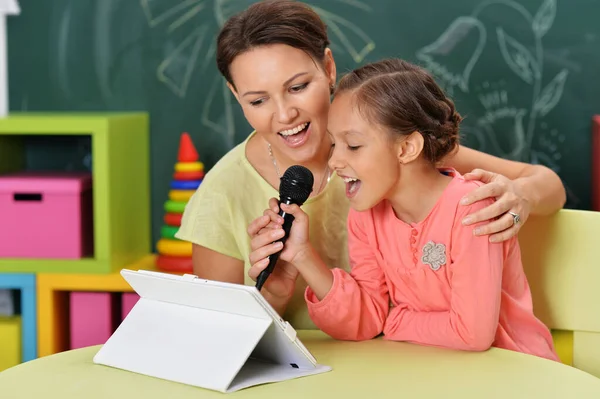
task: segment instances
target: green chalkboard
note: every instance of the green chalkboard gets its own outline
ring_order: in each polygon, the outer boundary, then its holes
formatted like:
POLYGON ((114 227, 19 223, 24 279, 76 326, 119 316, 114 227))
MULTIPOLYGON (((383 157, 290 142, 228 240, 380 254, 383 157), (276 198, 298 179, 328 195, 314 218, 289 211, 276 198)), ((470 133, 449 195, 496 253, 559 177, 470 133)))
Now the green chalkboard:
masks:
MULTIPOLYGON (((317 0, 310 2, 328 24, 340 73, 366 62, 389 56, 402 57, 428 67, 454 98, 464 117, 463 142, 470 146, 503 157, 545 164, 557 171, 569 189, 568 207, 585 209, 590 206, 591 115, 600 112, 600 2, 593 0, 456 0, 452 1, 382 0, 317 0)), ((214 60, 214 37, 225 19, 253 2, 246 0, 21 0, 22 15, 8 18, 8 36, 11 110, 140 110, 150 112, 151 134, 153 240, 157 240, 181 131, 190 133, 207 168, 248 135, 250 127, 218 74, 214 60)))

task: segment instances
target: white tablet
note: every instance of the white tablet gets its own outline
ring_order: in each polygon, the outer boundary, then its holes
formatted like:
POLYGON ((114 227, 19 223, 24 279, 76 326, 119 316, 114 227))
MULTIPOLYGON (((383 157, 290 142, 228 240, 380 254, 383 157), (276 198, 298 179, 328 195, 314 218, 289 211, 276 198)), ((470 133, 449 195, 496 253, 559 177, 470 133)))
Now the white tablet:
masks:
POLYGON ((143 270, 135 271, 124 269, 120 273, 141 298, 123 322, 93 359, 97 363, 224 392, 229 392, 261 383, 279 381, 329 371, 329 367, 320 365, 298 338, 292 326, 278 315, 255 287, 207 280, 191 275, 182 276, 143 270))

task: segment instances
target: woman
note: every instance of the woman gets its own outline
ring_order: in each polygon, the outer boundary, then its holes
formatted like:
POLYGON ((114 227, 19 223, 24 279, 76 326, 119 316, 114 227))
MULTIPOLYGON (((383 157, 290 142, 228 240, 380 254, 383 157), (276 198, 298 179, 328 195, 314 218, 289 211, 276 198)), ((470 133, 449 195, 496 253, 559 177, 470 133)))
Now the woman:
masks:
MULTIPOLYGON (((249 254, 257 248, 254 258, 262 260, 261 251, 272 251, 266 243, 273 241, 268 232, 269 216, 260 217, 268 203, 277 213, 276 203, 268 199, 278 196, 279 178, 289 166, 300 164, 310 169, 314 176, 313 192, 302 208, 310 218, 310 239, 319 257, 330 267, 348 268, 346 240, 346 222, 348 207, 343 181, 327 167, 331 144, 326 130, 330 99, 336 80, 336 69, 324 23, 307 5, 293 1, 264 1, 253 4, 245 11, 227 21, 217 39, 217 65, 254 131, 248 138, 225 155, 207 174, 198 190, 188 202, 177 238, 193 243, 194 273, 203 278, 252 285, 254 276, 247 275, 251 265, 249 254)), ((470 179, 479 179, 486 183, 465 197, 465 205, 490 197, 498 199, 494 204, 466 217, 463 223, 468 224, 490 220, 477 234, 490 235, 491 240, 502 241, 514 236, 530 214, 547 214, 559 210, 565 202, 565 192, 559 177, 547 168, 504 160, 460 146, 456 154, 444 163, 470 179)), ((261 292, 273 307, 296 328, 314 328, 306 311, 303 294, 306 285, 293 267, 280 262, 261 292)))

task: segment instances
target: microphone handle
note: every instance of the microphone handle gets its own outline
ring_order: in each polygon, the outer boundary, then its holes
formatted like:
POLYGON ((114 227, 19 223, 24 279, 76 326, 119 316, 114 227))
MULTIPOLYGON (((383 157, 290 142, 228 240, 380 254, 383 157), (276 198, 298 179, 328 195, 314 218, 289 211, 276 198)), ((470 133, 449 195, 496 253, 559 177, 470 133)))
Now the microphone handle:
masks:
MULTIPOLYGON (((256 282, 256 288, 260 291, 265 282, 269 276, 273 271, 281 253, 283 249, 283 246, 281 250, 269 256, 269 264, 259 275, 256 282)), ((281 241, 284 245, 290 233, 291 228, 294 220, 294 216, 286 213, 280 208, 279 215, 285 220, 282 227, 284 231, 284 236, 280 239, 273 242, 281 241)), ((291 204, 291 201, 286 201, 285 204, 291 204)))

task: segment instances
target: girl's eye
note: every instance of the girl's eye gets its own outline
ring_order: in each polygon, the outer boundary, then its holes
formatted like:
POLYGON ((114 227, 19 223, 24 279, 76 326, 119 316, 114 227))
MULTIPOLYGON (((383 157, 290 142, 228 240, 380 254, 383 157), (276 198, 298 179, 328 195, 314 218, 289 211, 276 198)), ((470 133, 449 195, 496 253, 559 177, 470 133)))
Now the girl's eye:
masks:
POLYGON ((359 149, 362 146, 352 146, 348 145, 348 149, 351 151, 355 151, 359 149))
POLYGON ((308 85, 308 83, 304 83, 304 84, 292 86, 290 89, 293 92, 299 92, 305 89, 308 85))

